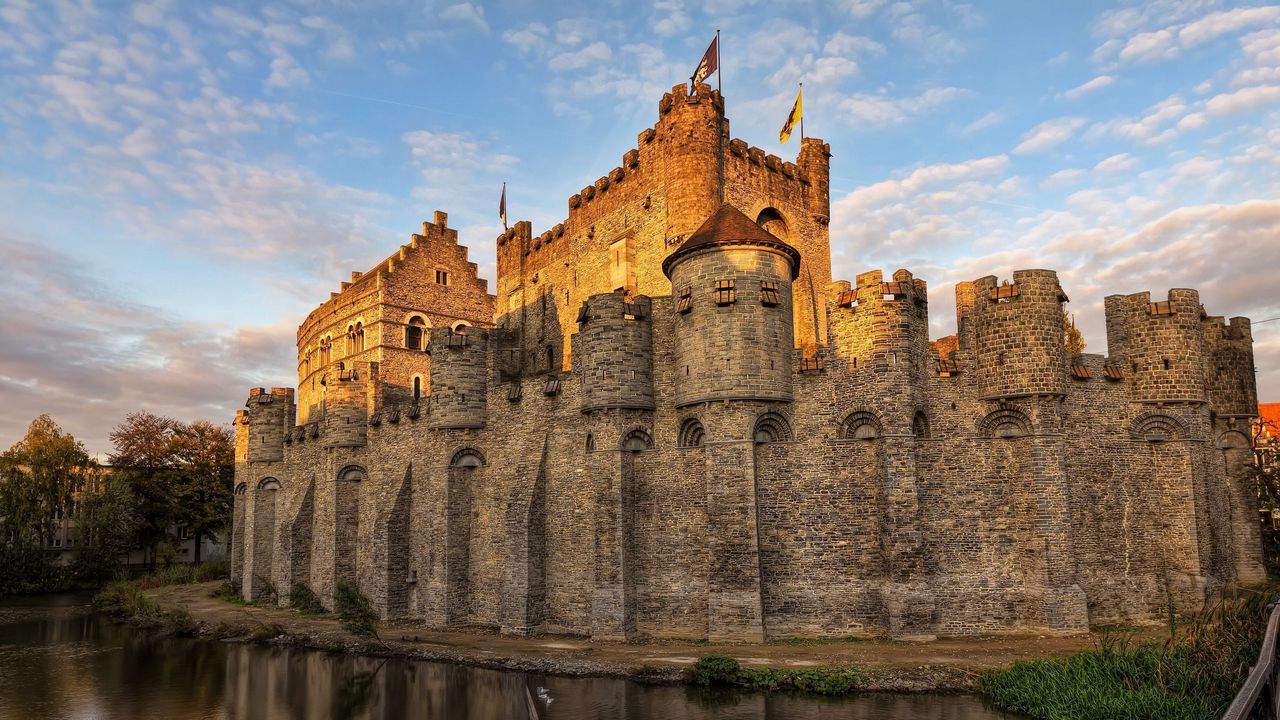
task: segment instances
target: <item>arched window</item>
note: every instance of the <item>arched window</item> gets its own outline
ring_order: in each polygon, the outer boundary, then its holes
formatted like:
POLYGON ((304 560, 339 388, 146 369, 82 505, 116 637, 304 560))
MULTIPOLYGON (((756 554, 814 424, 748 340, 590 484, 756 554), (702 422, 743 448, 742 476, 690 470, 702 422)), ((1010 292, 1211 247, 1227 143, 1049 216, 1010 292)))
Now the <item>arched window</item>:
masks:
POLYGON ((630 452, 635 453, 644 451, 652 448, 652 439, 648 432, 643 429, 637 428, 627 433, 623 438, 621 444, 621 449, 626 452, 630 452))
POLYGON ((923 411, 917 411, 913 418, 912 430, 913 434, 916 438, 929 438, 931 434, 930 426, 927 417, 923 411))
POLYGON ((361 467, 352 465, 344 468, 338 475, 338 480, 350 482, 362 482, 367 478, 365 470, 361 467))
POLYGON ((234 492, 235 495, 245 495, 247 491, 247 483, 241 482, 235 487, 234 492))
POLYGON ((593 452, 595 449, 595 442, 593 433, 587 432, 586 439, 585 443, 587 452, 593 452))
POLYGON ((758 418, 753 431, 753 439, 756 444, 765 443, 790 441, 792 437, 791 429, 785 417, 775 412, 767 412, 758 418))
POLYGON ((678 443, 679 447, 691 448, 696 447, 702 447, 704 443, 705 433, 704 427, 697 418, 688 418, 682 423, 679 434, 678 443))
POLYGON ((545 349, 546 365, 548 371, 553 370, 555 357, 553 345, 547 345, 545 349))
POLYGON ((408 322, 405 329, 405 347, 414 350, 423 350, 427 348, 425 342, 427 323, 423 317, 415 315, 409 318, 408 322))
POLYGON ((880 437, 882 433, 880 420, 873 412, 863 410, 850 413, 842 422, 839 435, 841 439, 871 440, 880 437))
POLYGON ((758 216, 756 221, 758 225, 779 239, 785 241, 788 239, 788 229, 787 224, 781 213, 771 207, 763 209, 758 216))
POLYGON ((258 490, 263 491, 276 491, 280 489, 280 482, 274 478, 265 478, 258 483, 258 490))
POLYGON ((358 353, 363 351, 365 348, 365 332, 362 322, 357 322, 355 326, 354 339, 354 351, 358 353))
POLYGON ((355 327, 353 324, 348 326, 346 333, 346 355, 354 354, 355 342, 355 327))
POLYGON ((331 337, 327 336, 320 341, 320 347, 319 351, 320 359, 320 365, 323 367, 327 366, 330 362, 331 356, 331 347, 332 341, 331 337))
POLYGON ((1133 438, 1153 442, 1162 442, 1186 437, 1186 427, 1180 420, 1172 416, 1155 412, 1147 412, 1137 417, 1130 425, 1130 433, 1133 438))
POLYGON ((1031 432, 1032 424, 1027 416, 1015 407, 1005 406, 992 411, 979 422, 978 429, 984 436, 1005 439, 1012 439, 1028 436, 1031 432))
POLYGON ((485 464, 484 458, 480 451, 473 448, 463 448, 455 453, 450 462, 450 467, 468 469, 473 469, 481 467, 485 464))
POLYGON ((457 321, 450 327, 454 334, 465 335, 469 326, 465 321, 457 321))
POLYGON ((414 401, 419 401, 422 396, 422 378, 419 376, 414 376, 413 381, 413 397, 414 401))

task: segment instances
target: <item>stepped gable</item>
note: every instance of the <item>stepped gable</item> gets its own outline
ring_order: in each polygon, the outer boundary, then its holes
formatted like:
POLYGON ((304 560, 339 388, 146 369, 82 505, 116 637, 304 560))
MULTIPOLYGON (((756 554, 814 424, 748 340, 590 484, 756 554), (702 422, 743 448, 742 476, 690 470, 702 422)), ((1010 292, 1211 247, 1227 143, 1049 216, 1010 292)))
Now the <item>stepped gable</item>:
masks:
POLYGON ((789 257, 793 281, 798 276, 800 265, 800 255, 798 250, 779 239, 757 224, 736 208, 725 203, 702 224, 683 244, 664 260, 662 266, 664 274, 669 278, 672 265, 680 258, 710 246, 721 245, 762 245, 778 249, 789 257))

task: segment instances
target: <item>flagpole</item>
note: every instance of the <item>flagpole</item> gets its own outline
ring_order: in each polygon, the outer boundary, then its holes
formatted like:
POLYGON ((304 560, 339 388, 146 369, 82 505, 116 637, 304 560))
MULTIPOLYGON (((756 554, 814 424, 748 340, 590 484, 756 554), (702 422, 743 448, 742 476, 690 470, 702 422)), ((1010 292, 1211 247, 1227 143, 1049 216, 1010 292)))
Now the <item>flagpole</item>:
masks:
MULTIPOLYGON (((800 119, 800 130, 801 144, 803 147, 804 131, 803 115, 804 115, 802 108, 800 119)), ((803 82, 799 82, 799 94, 801 99, 801 103, 803 102, 802 98, 803 82)))
POLYGON ((719 113, 719 121, 717 130, 719 171, 720 197, 722 204, 727 202, 725 161, 724 152, 725 116, 724 108, 725 104, 722 88, 722 70, 720 60, 721 53, 720 42, 720 29, 717 29, 716 41, 717 65, 717 90, 721 98, 719 113))

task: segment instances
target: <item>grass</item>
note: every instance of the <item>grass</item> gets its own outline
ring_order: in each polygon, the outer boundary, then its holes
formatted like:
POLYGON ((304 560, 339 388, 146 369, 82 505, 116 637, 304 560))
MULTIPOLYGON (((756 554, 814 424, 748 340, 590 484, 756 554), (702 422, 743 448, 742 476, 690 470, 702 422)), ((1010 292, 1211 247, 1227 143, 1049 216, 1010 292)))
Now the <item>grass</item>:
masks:
POLYGON ((145 593, 145 589, 136 582, 119 580, 107 584, 93 599, 94 606, 100 610, 123 620, 136 627, 158 628, 169 634, 184 636, 192 636, 198 634, 200 625, 185 608, 164 609, 145 593))
POLYGON ((776 645, 799 646, 858 643, 878 643, 891 644, 896 641, 883 638, 850 635, 837 637, 789 637, 772 640, 767 644, 776 645))
POLYGON ((304 615, 322 615, 328 613, 320 599, 310 587, 302 583, 295 583, 290 592, 290 606, 304 615))
POLYGON ((983 680, 984 693, 996 706, 1042 720, 1101 720, 1105 718, 1195 720, 1218 718, 1229 704, 1257 658, 1271 603, 1278 597, 1275 587, 1234 599, 1223 599, 1195 618, 1191 624, 1162 644, 1133 645, 1125 636, 1105 635, 1098 648, 1063 658, 1018 662, 1008 669, 988 674, 983 680))
POLYGON ((338 582, 335 588, 334 597, 334 609, 344 629, 358 636, 377 638, 377 614, 368 597, 361 592, 357 586, 348 582, 338 582))
POLYGON ((852 667, 831 667, 792 669, 758 668, 743 667, 737 659, 720 655, 701 656, 688 673, 690 682, 704 686, 729 685, 765 691, 799 691, 822 695, 845 695, 857 689, 860 678, 858 671, 852 667))

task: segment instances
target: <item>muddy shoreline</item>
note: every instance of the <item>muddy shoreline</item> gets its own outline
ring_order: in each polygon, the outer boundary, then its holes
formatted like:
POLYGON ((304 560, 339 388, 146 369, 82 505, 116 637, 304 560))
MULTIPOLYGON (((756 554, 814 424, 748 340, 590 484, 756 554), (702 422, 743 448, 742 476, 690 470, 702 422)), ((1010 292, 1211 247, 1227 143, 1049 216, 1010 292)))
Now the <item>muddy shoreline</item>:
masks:
MULTIPOLYGON (((199 623, 198 636, 223 641, 295 647, 376 657, 394 657, 491 669, 572 677, 609 677, 658 684, 687 684, 686 670, 703 654, 731 655, 747 666, 787 668, 856 667, 859 673, 858 692, 932 693, 978 693, 982 674, 1019 660, 1070 654, 1096 645, 1096 635, 1066 637, 1026 635, 937 640, 925 643, 903 643, 886 640, 787 641, 762 644, 715 644, 698 641, 658 641, 643 643, 601 643, 575 636, 511 637, 483 631, 442 631, 402 622, 380 626, 381 643, 346 633, 333 616, 308 616, 289 609, 238 604, 209 597, 217 582, 162 587, 147 592, 164 608, 183 607, 199 623)), ((1158 627, 1129 630, 1138 636, 1160 631, 1158 627)))

